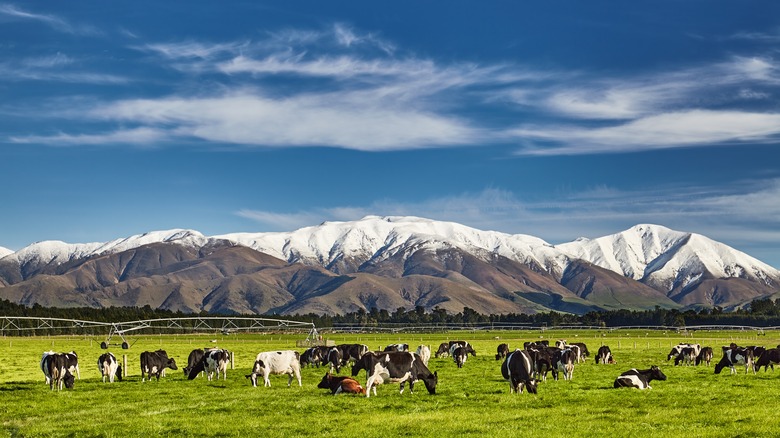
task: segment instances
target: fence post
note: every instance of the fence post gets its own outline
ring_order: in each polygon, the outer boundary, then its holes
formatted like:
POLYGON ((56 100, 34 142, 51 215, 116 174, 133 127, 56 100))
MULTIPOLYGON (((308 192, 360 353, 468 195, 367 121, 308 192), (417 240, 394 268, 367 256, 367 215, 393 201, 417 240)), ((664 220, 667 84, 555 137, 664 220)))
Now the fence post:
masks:
POLYGON ((232 351, 230 351, 230 369, 233 370, 234 368, 234 352, 232 351))
POLYGON ((127 355, 125 354, 123 354, 123 362, 122 377, 127 377, 127 355))

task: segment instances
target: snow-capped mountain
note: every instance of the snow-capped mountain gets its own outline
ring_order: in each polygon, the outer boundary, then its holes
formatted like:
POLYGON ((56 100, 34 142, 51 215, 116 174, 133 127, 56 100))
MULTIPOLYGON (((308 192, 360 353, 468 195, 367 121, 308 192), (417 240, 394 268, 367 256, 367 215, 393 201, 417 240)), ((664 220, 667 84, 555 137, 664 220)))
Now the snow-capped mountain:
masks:
POLYGON ((335 313, 373 306, 440 306, 457 312, 465 305, 483 311, 523 312, 550 309, 577 311, 622 307, 640 308, 721 306, 731 308, 780 292, 780 271, 754 258, 702 235, 671 230, 657 225, 638 225, 614 235, 553 245, 533 236, 479 230, 459 224, 414 217, 367 217, 355 221, 326 223, 289 232, 267 233, 235 233, 208 237, 196 231, 181 229, 151 232, 105 242, 71 244, 55 241, 39 242, 14 252, 0 250, 0 296, 29 304, 42 301, 59 306, 61 294, 69 297, 63 305, 152 305, 192 311, 219 309, 238 312, 288 312, 308 311, 335 313))
POLYGON ((4 247, 0 247, 0 259, 14 252, 14 251, 4 247))

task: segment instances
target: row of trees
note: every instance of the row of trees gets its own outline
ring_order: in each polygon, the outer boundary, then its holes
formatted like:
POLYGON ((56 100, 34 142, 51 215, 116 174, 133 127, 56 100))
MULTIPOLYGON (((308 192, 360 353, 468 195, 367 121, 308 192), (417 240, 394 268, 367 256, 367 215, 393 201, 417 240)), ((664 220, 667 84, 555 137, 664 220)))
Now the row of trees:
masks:
MULTIPOLYGON (((461 312, 453 314, 437 307, 427 312, 421 305, 409 310, 402 307, 391 312, 383 309, 360 310, 340 315, 297 314, 293 315, 263 315, 269 318, 311 322, 318 328, 345 326, 384 327, 393 325, 408 326, 435 325, 485 325, 520 324, 553 327, 563 325, 580 325, 609 327, 633 325, 648 326, 736 325, 771 326, 780 326, 780 300, 763 299, 754 301, 747 308, 729 312, 717 307, 707 309, 682 311, 657 307, 651 310, 638 311, 622 310, 591 312, 581 315, 553 312, 530 314, 480 314, 467 307, 461 312)), ((0 316, 19 317, 17 316, 73 319, 103 322, 116 322, 165 318, 177 318, 193 316, 225 316, 205 313, 189 314, 161 309, 153 309, 149 306, 139 307, 79 308, 48 308, 36 304, 30 307, 13 303, 7 300, 0 300, 0 316)), ((49 330, 45 334, 58 334, 59 330, 49 330)), ((13 334, 10 330, 4 334, 13 334)))

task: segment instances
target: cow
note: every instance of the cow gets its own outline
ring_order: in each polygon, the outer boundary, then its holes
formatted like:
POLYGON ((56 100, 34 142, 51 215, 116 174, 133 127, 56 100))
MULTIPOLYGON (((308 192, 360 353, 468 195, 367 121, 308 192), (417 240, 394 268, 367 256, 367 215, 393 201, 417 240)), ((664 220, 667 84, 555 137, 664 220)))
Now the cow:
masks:
POLYGON ((403 393, 405 383, 409 381, 410 392, 413 392, 414 383, 418 380, 422 380, 429 393, 434 395, 438 381, 438 376, 437 372, 432 373, 422 362, 419 356, 410 352, 384 352, 376 354, 367 352, 352 368, 352 377, 356 376, 362 368, 367 371, 366 397, 369 397, 372 388, 376 397, 376 386, 386 382, 400 383, 400 393, 403 393))
POLYGON ((369 347, 363 344, 343 344, 336 346, 339 350, 341 354, 341 366, 345 366, 350 361, 355 361, 359 360, 362 355, 369 351, 369 347))
POLYGON ((41 368, 47 378, 51 390, 62 390, 63 385, 69 389, 73 388, 75 379, 69 369, 69 359, 66 357, 67 353, 59 353, 47 352, 43 354, 41 362, 41 368))
POLYGON ((555 342, 555 347, 561 349, 565 349, 567 344, 567 341, 564 339, 560 339, 555 342))
POLYGON ((667 356, 667 362, 673 358, 677 358, 685 347, 692 347, 695 351, 695 355, 699 356, 698 355, 701 349, 700 344, 681 343, 671 348, 670 352, 667 356))
POLYGON ((391 344, 387 346, 382 350, 385 352, 408 352, 409 350, 409 345, 405 343, 397 343, 395 344, 391 344))
POLYGON ((545 347, 549 347, 549 341, 547 340, 542 340, 540 341, 536 341, 524 342, 524 346, 523 348, 527 350, 531 347, 535 347, 540 348, 545 347))
POLYGON ((780 348, 771 348, 764 351, 762 355, 755 361, 755 371, 759 370, 761 366, 764 366, 765 373, 770 366, 773 372, 774 370, 774 364, 780 364, 780 348))
POLYGON ((426 345, 419 345, 416 351, 416 354, 420 356, 420 358, 423 362, 424 365, 428 366, 429 358, 430 360, 431 352, 430 348, 426 345))
POLYGON ((278 351, 262 352, 258 354, 252 369, 252 373, 245 376, 250 379, 253 387, 257 387, 257 375, 263 376, 264 386, 269 387, 271 386, 269 378, 270 374, 281 375, 287 374, 289 376, 288 387, 290 387, 294 376, 296 378, 300 386, 302 386, 300 368, 300 356, 298 352, 290 350, 278 351))
POLYGON ((641 390, 648 389, 652 389, 649 383, 653 380, 665 381, 667 378, 661 371, 659 367, 652 365, 650 369, 642 370, 632 369, 621 374, 614 382, 614 388, 633 387, 641 390))
POLYGON ((452 357, 458 368, 462 368, 467 359, 468 355, 466 348, 462 346, 457 346, 452 352, 452 357))
POLYGON ((698 355, 697 355, 695 363, 697 366, 703 362, 708 366, 709 366, 714 355, 712 347, 703 347, 698 355))
POLYGON ((616 363, 609 347, 607 346, 601 346, 597 353, 596 360, 596 364, 614 364, 616 363))
MULTIPOLYGON (((723 356, 719 363, 715 365, 715 374, 719 374, 724 367, 729 367, 732 375, 737 373, 735 366, 736 364, 745 365, 747 374, 749 369, 753 367, 753 359, 752 350, 737 346, 733 344, 727 348, 726 346, 722 347, 723 352, 723 356)), ((755 367, 754 369, 754 375, 756 372, 755 367)))
POLYGON ((766 348, 762 346, 748 346, 744 348, 751 350, 753 355, 754 360, 757 360, 766 350, 766 348))
POLYGON ((568 344, 563 348, 571 350, 574 356, 574 361, 575 363, 579 363, 584 361, 581 349, 578 345, 574 344, 568 344))
POLYGON ((675 359, 675 367, 681 363, 684 365, 691 365, 695 364, 696 360, 697 354, 696 350, 692 347, 683 347, 678 355, 675 359))
POLYGON ((200 363, 203 359, 205 352, 203 349, 194 349, 189 354, 187 362, 187 366, 183 368, 184 375, 189 377, 190 371, 200 363))
POLYGON ((459 341, 449 341, 449 354, 452 355, 455 349, 459 347, 465 348, 467 354, 471 354, 472 356, 476 356, 476 352, 472 347, 467 341, 457 340, 459 341))
POLYGON ((327 372, 317 387, 323 389, 330 389, 333 395, 341 393, 366 394, 366 390, 359 384, 359 382, 351 377, 345 376, 334 376, 327 372))
POLYGON ((122 380, 122 370, 121 365, 119 365, 114 354, 108 352, 101 355, 98 359, 97 366, 98 364, 98 369, 102 377, 102 381, 104 384, 108 378, 109 383, 113 383, 115 379, 122 380))
POLYGON ((164 368, 170 368, 174 370, 178 369, 174 358, 169 358, 164 350, 158 350, 153 352, 145 351, 141 353, 140 357, 142 382, 145 382, 147 377, 148 377, 150 381, 152 376, 156 376, 158 382, 164 368))
POLYGON ((322 361, 320 350, 318 347, 309 348, 302 353, 299 360, 301 367, 309 365, 315 365, 318 369, 322 361))
POLYGON ((200 372, 205 372, 207 376, 207 380, 211 381, 215 372, 218 381, 221 373, 224 381, 226 378, 226 373, 227 367, 230 362, 230 351, 223 349, 208 349, 204 354, 200 361, 195 366, 191 368, 188 377, 189 381, 195 379, 200 372))
POLYGON ((442 357, 448 357, 449 355, 449 344, 448 342, 444 342, 439 345, 439 346, 435 354, 433 355, 437 358, 442 357))
POLYGON ((340 371, 342 364, 342 354, 340 349, 333 347, 328 351, 327 356, 327 362, 330 366, 331 371, 335 370, 338 374, 340 371))
POLYGON ((532 361, 532 375, 537 381, 541 378, 542 381, 546 381, 546 375, 552 368, 552 358, 554 353, 557 349, 538 344, 533 344, 533 346, 526 350, 532 361))
POLYGON ((584 359, 590 357, 589 351, 585 343, 580 342, 576 342, 568 345, 569 346, 576 346, 579 348, 580 352, 579 360, 584 363, 584 359))
POLYGON ((537 394, 537 382, 533 377, 533 363, 528 351, 516 349, 515 351, 507 355, 502 365, 501 370, 502 375, 505 380, 509 381, 510 387, 510 393, 522 393, 525 387, 529 393, 537 394))
POLYGON ((563 371, 564 380, 572 380, 573 377, 574 363, 576 359, 573 350, 566 348, 568 349, 558 350, 554 352, 552 360, 552 372, 554 380, 558 381, 558 373, 563 371))
POLYGON ((505 358, 508 353, 509 355, 509 349, 508 344, 504 343, 502 343, 498 345, 497 349, 497 353, 495 357, 496 360, 499 360, 505 358))
MULTIPOLYGON (((78 364, 78 359, 77 354, 73 351, 72 351, 68 353, 58 353, 64 356, 65 363, 66 367, 71 374, 75 372, 80 380, 80 372, 78 364)), ((51 355, 58 354, 51 350, 43 353, 40 365, 43 372, 44 372, 46 384, 50 384, 51 380, 51 376, 46 368, 44 363, 47 356, 51 355)))

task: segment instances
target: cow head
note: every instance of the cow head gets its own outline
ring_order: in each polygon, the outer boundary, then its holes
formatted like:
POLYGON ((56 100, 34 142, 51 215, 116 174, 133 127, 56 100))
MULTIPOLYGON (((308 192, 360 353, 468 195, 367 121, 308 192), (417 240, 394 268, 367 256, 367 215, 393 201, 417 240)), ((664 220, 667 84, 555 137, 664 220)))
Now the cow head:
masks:
POLYGON ((667 377, 663 374, 658 366, 651 366, 650 370, 651 372, 650 378, 651 376, 653 380, 658 380, 663 381, 667 380, 667 377))
POLYGON ((118 364, 115 377, 120 381, 122 381, 122 366, 118 364))
POLYGON ((63 378, 63 381, 67 389, 72 389, 74 386, 75 379, 73 375, 68 371, 66 370, 65 374, 63 378))
POLYGON ((167 367, 168 367, 173 370, 177 370, 178 369, 174 358, 169 358, 167 362, 167 367))
POLYGON ((525 385, 529 393, 533 394, 537 394, 537 380, 535 379, 530 379, 525 382, 525 385))
POLYGON ((432 373, 425 377, 421 377, 421 381, 422 380, 426 388, 430 394, 435 394, 437 383, 438 385, 438 377, 437 372, 432 373))
POLYGON ((318 388, 323 389, 330 389, 330 387, 333 377, 328 371, 317 386, 318 388))

